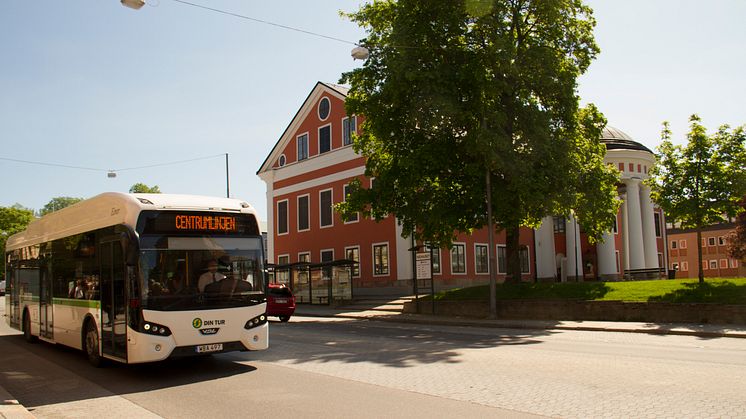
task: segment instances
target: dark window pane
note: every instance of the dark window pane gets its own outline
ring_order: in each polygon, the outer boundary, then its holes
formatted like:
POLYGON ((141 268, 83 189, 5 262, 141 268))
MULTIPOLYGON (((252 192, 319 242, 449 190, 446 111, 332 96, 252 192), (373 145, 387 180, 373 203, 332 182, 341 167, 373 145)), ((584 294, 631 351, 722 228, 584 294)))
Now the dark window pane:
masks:
POLYGON ((332 226, 332 191, 322 191, 320 195, 321 226, 332 226))
POLYGON ((309 196, 303 196, 298 198, 298 230, 305 230, 309 229, 309 196))
POLYGON ((331 150, 331 125, 326 126, 319 129, 319 153, 323 153, 327 152, 331 150))
POLYGON ((287 205, 287 201, 282 201, 277 203, 277 220, 278 224, 277 230, 278 234, 284 234, 288 232, 288 218, 287 205))

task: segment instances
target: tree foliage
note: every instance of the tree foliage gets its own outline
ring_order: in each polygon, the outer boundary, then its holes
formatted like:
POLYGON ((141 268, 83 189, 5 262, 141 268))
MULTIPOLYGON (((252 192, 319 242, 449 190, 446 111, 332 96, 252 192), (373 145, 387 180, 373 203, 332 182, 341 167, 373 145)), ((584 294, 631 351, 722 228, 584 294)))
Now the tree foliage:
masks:
POLYGON ((48 202, 39 212, 39 215, 42 216, 69 206, 74 204, 83 200, 83 198, 67 197, 55 197, 48 202))
POLYGON ((161 193, 161 192, 158 185, 155 185, 151 187, 143 183, 136 183, 131 186, 129 190, 130 193, 161 193))
MULTIPOLYGON (((651 180, 651 196, 664 211, 670 221, 677 222, 684 228, 696 229, 698 243, 701 243, 701 231, 703 227, 724 221, 724 216, 734 216, 742 210, 737 203, 746 192, 746 155, 744 126, 733 130, 725 124, 714 135, 708 135, 698 116, 693 114, 690 118, 690 128, 685 146, 675 145, 671 140, 671 134, 666 121, 662 132, 662 142, 658 149, 658 162, 653 170, 651 180)), ((699 275, 700 283, 704 282, 704 273, 702 267, 702 247, 698 245, 699 275)))
POLYGON ((4 277, 5 271, 5 245, 8 238, 12 235, 25 229, 28 224, 34 219, 33 211, 16 205, 12 207, 0 207, 0 251, 3 256, 1 265, 0 276, 4 277))
POLYGON ((737 216, 736 227, 735 231, 731 233, 728 239, 729 245, 729 255, 732 257, 740 260, 746 262, 746 196, 744 196, 741 202, 742 212, 737 216))
POLYGON ((350 198, 338 206, 344 217, 359 211, 378 219, 392 212, 401 221, 405 234, 413 231, 418 239, 449 246, 458 232, 469 232, 486 226, 486 176, 491 176, 493 221, 498 229, 508 230, 508 275, 520 273, 517 248, 519 226, 538 226, 544 216, 574 212, 591 237, 599 237, 611 228, 617 207, 615 183, 619 172, 603 163, 606 148, 598 141, 606 120, 592 104, 580 110, 575 81, 599 52, 591 32, 595 24, 591 10, 579 0, 564 0, 551 2, 522 0, 425 2, 410 0, 367 3, 349 17, 368 31, 363 42, 372 52, 363 67, 344 74, 341 81, 351 85, 346 103, 347 113, 365 115, 360 135, 354 139, 355 150, 366 157, 366 175, 376 179, 372 189, 353 181, 350 198))

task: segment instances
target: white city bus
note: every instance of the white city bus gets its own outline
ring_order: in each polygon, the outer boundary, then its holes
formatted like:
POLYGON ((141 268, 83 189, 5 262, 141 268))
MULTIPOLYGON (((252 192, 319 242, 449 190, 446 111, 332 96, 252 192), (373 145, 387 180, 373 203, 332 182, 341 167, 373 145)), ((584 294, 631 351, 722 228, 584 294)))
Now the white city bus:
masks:
POLYGON ((263 243, 255 210, 242 200, 184 195, 104 193, 36 220, 24 231, 10 237, 6 245, 6 314, 9 325, 23 331, 27 341, 41 340, 84 350, 92 364, 98 366, 105 359, 128 363, 152 362, 172 357, 233 351, 262 350, 268 347, 263 243))

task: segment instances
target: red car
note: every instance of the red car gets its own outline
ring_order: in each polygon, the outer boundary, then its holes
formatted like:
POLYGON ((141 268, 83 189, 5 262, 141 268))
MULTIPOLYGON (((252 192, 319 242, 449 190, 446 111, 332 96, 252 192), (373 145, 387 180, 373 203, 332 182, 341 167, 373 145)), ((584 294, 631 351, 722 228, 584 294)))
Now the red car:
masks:
POLYGON ((289 288, 283 284, 269 284, 267 291, 267 316, 278 316, 281 322, 287 322, 294 313, 296 306, 296 300, 289 288))

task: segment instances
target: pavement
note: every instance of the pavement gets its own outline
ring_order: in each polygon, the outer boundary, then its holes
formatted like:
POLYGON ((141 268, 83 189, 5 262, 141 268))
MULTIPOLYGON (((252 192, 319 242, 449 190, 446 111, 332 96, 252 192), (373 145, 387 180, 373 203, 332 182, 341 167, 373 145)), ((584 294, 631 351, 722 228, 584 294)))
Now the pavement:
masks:
MULTIPOLYGON (((438 325, 464 327, 477 327, 511 329, 558 330, 568 330, 637 333, 673 335, 686 335, 707 338, 727 337, 732 338, 746 338, 746 325, 681 324, 661 323, 631 322, 575 321, 486 319, 474 318, 442 316, 427 314, 404 313, 397 311, 368 308, 358 309, 346 307, 337 308, 321 305, 298 304, 295 315, 299 316, 348 319, 366 321, 378 321, 430 325, 438 325)), ((35 418, 30 412, 0 385, 0 419, 20 419, 35 418)))

